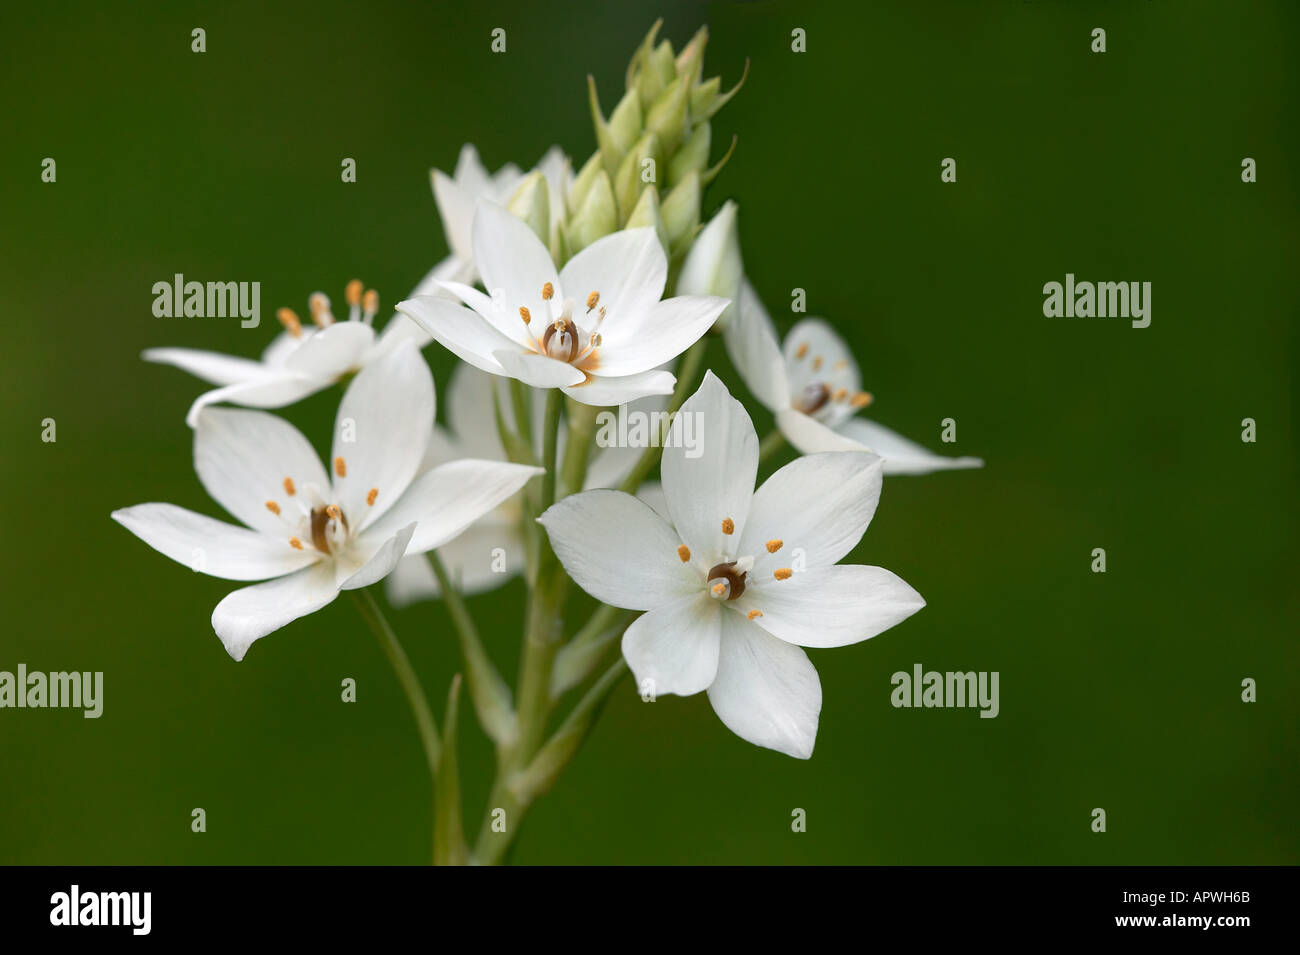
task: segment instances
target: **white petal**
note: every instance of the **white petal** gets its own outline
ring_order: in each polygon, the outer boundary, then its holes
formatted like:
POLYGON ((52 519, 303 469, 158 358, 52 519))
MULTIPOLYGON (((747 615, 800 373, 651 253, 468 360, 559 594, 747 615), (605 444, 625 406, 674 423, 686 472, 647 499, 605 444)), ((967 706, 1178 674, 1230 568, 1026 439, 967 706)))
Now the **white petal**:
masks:
POLYGON ((833 393, 842 387, 852 394, 861 389, 861 379, 857 364, 847 346, 828 323, 818 318, 807 318, 797 323, 785 337, 783 352, 791 383, 791 394, 796 400, 802 388, 815 383, 825 383, 833 393), (805 349, 802 358, 798 357, 801 349, 805 349))
MULTIPOLYGON (((473 227, 473 238, 475 262, 489 296, 495 299, 503 292, 502 302, 512 310, 526 305, 536 314, 545 317, 541 295, 543 287, 548 282, 560 287, 559 276, 545 247, 527 224, 497 204, 481 199, 476 208, 473 227)), ((561 289, 556 287, 556 295, 561 294, 561 289)))
MULTIPOLYGON (((668 262, 653 227, 622 230, 600 238, 580 251, 566 263, 560 274, 560 282, 565 294, 573 299, 580 326, 584 325, 583 316, 589 294, 599 292, 599 306, 607 308, 606 326, 612 329, 629 320, 634 320, 659 300, 665 288, 668 262)), ((595 318, 594 311, 588 318, 595 318)))
POLYGON ((836 451, 861 451, 868 450, 858 442, 803 413, 790 408, 784 408, 776 412, 776 422, 779 429, 793 447, 806 454, 836 451))
POLYGON ((207 407, 224 402, 248 407, 263 408, 277 408, 286 406, 328 387, 332 382, 322 379, 305 377, 288 372, 280 371, 249 382, 224 386, 205 393, 198 397, 187 412, 186 421, 190 427, 195 427, 201 412, 207 407))
POLYGON ((745 592, 733 605, 741 612, 761 611, 754 623, 782 640, 807 647, 835 647, 856 643, 875 636, 910 616, 925 605, 924 599, 911 587, 890 571, 874 566, 838 565, 797 572, 787 580, 780 580, 751 574, 745 592))
POLYGON ((446 298, 452 297, 443 286, 444 282, 468 283, 473 281, 474 275, 472 261, 459 258, 453 254, 441 260, 426 274, 406 298, 410 299, 426 295, 433 295, 446 298))
POLYGON ((386 577, 384 582, 387 599, 394 607, 404 607, 423 600, 436 599, 441 593, 435 576, 425 554, 412 554, 402 556, 393 572, 386 577))
POLYGON ((500 392, 502 414, 509 426, 513 428, 513 418, 508 379, 487 373, 464 363, 459 363, 453 371, 446 396, 446 415, 456 440, 463 450, 461 457, 471 457, 492 460, 506 460, 506 455, 501 444, 495 417, 494 390, 500 392))
POLYGON ((540 354, 523 352, 516 347, 512 350, 504 349, 494 352, 493 356, 506 374, 536 388, 550 388, 572 386, 585 380, 585 375, 575 367, 566 363, 540 354))
MULTIPOLYGON (((517 576, 524 568, 525 552, 517 521, 503 519, 503 508, 498 508, 453 539, 435 550, 461 594, 471 595, 495 590, 517 576)), ((420 600, 437 599, 442 593, 425 553, 405 555, 385 582, 387 597, 396 606, 405 606, 420 600)))
POLYGON ((341 321, 333 324, 319 331, 286 358, 284 365, 286 369, 306 377, 315 377, 331 381, 360 366, 362 359, 375 343, 374 328, 359 321, 341 321))
POLYGON ((212 613, 212 626, 231 657, 237 661, 241 660, 253 642, 299 618, 322 608, 332 602, 339 592, 334 580, 334 571, 327 560, 316 565, 276 579, 232 592, 219 603, 212 613))
MULTIPOLYGON (((510 305, 504 293, 496 300, 469 285, 451 281, 440 282, 442 292, 470 307, 476 314, 517 347, 532 348, 534 339, 518 308, 510 305)), ((545 313, 541 313, 540 327, 545 325, 545 313)))
POLYGON ((472 228, 475 204, 487 184, 486 171, 478 187, 460 184, 439 170, 435 169, 431 171, 432 189, 442 224, 443 232, 452 255, 462 262, 473 262, 472 228))
POLYGON ((718 603, 701 591, 651 610, 639 617, 627 628, 622 638, 622 651, 636 679, 640 691, 660 695, 671 694, 686 696, 701 692, 712 684, 717 673, 722 609, 718 603))
POLYGON ((666 521, 670 521, 670 515, 662 485, 657 482, 646 481, 637 489, 636 496, 648 505, 666 521))
POLYGON ((289 356, 295 351, 318 330, 313 324, 302 328, 299 334, 295 335, 286 330, 281 331, 262 352, 260 358, 262 363, 269 366, 282 367, 289 356))
POLYGON ((455 182, 477 197, 486 194, 492 187, 492 177, 482 161, 474 144, 466 143, 461 147, 454 172, 455 182))
POLYGON ((293 425, 274 415, 258 411, 208 408, 200 415, 194 430, 194 465, 199 478, 208 492, 224 509, 247 525, 284 540, 290 536, 288 516, 296 512, 295 503, 285 488, 286 477, 292 481, 296 490, 313 485, 323 494, 329 487, 329 478, 311 444, 293 425), (282 509, 279 517, 267 507, 267 502, 273 502, 282 509))
POLYGON ((221 386, 259 379, 266 375, 267 369, 259 362, 215 352, 181 348, 151 348, 142 353, 142 358, 148 361, 178 367, 206 381, 221 386))
POLYGON ((677 551, 682 542, 671 526, 639 499, 618 491, 598 489, 569 496, 547 509, 538 519, 548 532, 552 547, 571 578, 588 593, 604 603, 628 609, 648 610, 702 589, 702 570, 691 562, 682 562, 677 551))
POLYGON ((684 403, 673 424, 662 458, 661 477, 674 525, 697 558, 711 562, 720 555, 737 556, 736 547, 743 534, 757 471, 758 443, 753 424, 743 407, 710 370, 697 391, 684 403), (724 520, 731 519, 735 533, 726 536, 721 528, 724 520))
POLYGON ((785 363, 774 326, 752 285, 747 280, 742 283, 737 311, 728 323, 724 333, 724 342, 731 361, 748 388, 761 403, 774 412, 789 406, 791 398, 785 363))
POLYGON ((418 525, 408 548, 409 553, 421 553, 441 546, 488 513, 523 487, 531 477, 544 473, 543 469, 499 461, 464 459, 443 464, 418 477, 384 516, 367 529, 366 535, 388 536, 410 521, 418 525))
POLYGON ((678 296, 652 305, 631 322, 619 323, 611 316, 601 328, 602 344, 598 350, 598 364, 592 373, 609 377, 633 374, 655 368, 676 358, 706 333, 728 304, 727 299, 698 296, 678 296))
POLYGON ((287 574, 314 562, 319 557, 313 552, 293 549, 288 542, 288 534, 278 540, 262 533, 233 525, 169 504, 147 503, 114 511, 111 516, 139 538, 164 555, 201 573, 232 580, 257 580, 287 574))
POLYGON ((837 431, 847 438, 859 442, 884 458, 884 474, 925 474, 940 470, 975 468, 984 466, 983 460, 975 457, 947 457, 939 455, 877 423, 862 418, 850 418, 837 426, 837 431))
MULTIPOLYGON (((400 528, 397 533, 385 540, 369 554, 360 566, 350 566, 342 561, 337 562, 335 570, 339 588, 345 590, 358 589, 376 583, 394 570, 406 551, 416 525, 412 523, 400 528)), ((357 542, 356 546, 360 554, 370 550, 369 543, 381 536, 372 531, 357 542)))
POLYGON ((421 354, 410 344, 406 344, 365 367, 351 382, 338 409, 331 455, 335 496, 354 534, 371 524, 403 495, 419 468, 432 433, 434 412, 434 388, 432 376, 421 354), (346 476, 338 475, 338 459, 343 457, 346 476), (372 489, 378 491, 373 505, 367 500, 372 489))
MULTIPOLYGON (((736 302, 743 277, 743 264, 737 230, 737 205, 729 199, 696 237, 681 267, 676 285, 677 294, 702 295, 716 295, 736 302)), ((733 308, 720 318, 725 327, 733 321, 737 309, 733 308)))
POLYGON ((592 374, 579 384, 564 388, 567 395, 582 403, 599 407, 618 406, 644 398, 671 394, 677 380, 669 371, 652 370, 622 377, 604 377, 592 374))
POLYGON ((831 566, 847 555, 860 540, 877 508, 882 482, 882 459, 867 452, 833 452, 799 457, 772 474, 754 494, 738 552, 756 557, 753 573, 764 577, 777 567, 790 567, 794 560, 802 569, 831 566), (781 540, 781 547, 774 553, 768 553, 766 543, 781 540))
POLYGON ((750 742, 801 759, 810 758, 814 748, 822 697, 818 675, 802 649, 768 635, 736 613, 724 611, 717 677, 708 690, 709 701, 722 722, 737 735, 750 742))
POLYGON ((503 374, 500 364, 493 356, 494 351, 512 349, 519 347, 475 312, 444 299, 434 296, 424 296, 400 302, 397 306, 397 311, 409 317, 447 349, 467 363, 490 373, 503 374))

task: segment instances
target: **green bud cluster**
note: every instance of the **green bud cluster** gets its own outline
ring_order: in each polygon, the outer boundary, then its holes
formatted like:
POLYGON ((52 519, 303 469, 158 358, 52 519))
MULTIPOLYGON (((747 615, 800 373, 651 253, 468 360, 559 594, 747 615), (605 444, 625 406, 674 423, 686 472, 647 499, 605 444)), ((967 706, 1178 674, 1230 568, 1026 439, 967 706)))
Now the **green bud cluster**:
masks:
POLYGON ((702 27, 678 54, 667 39, 655 43, 662 20, 653 26, 628 64, 625 92, 607 119, 601 109, 594 79, 589 76, 589 97, 598 148, 580 169, 568 194, 564 218, 552 237, 553 252, 563 261, 600 237, 623 228, 654 227, 675 271, 700 230, 703 190, 725 165, 736 145, 735 136, 724 156, 711 167, 708 162, 712 139, 711 119, 743 85, 749 67, 734 88, 722 93, 720 77, 703 80, 703 56, 708 37, 707 27, 702 27))

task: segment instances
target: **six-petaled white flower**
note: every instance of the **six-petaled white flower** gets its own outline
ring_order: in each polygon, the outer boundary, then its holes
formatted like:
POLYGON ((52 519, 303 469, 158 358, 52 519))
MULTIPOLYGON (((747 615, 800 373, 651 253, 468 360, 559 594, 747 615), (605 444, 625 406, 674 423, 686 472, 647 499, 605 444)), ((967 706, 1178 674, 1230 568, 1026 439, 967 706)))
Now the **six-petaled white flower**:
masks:
MULTIPOLYGON (((526 176, 514 163, 507 163, 495 173, 489 173, 472 143, 462 147, 452 176, 434 168, 430 174, 433 193, 450 253, 431 270, 409 297, 440 293, 440 281, 452 281, 471 284, 478 278, 472 239, 472 225, 477 202, 482 198, 505 206, 526 176)), ((552 146, 534 168, 546 178, 552 228, 563 215, 565 194, 572 177, 570 161, 558 146, 552 146)))
POLYGON ((702 454, 694 459, 670 442, 663 454, 662 479, 669 521, 637 498, 615 491, 585 491, 554 504, 539 518, 569 576, 591 595, 612 606, 645 611, 623 634, 623 652, 639 683, 657 694, 689 695, 705 690, 716 713, 733 732, 753 743, 804 759, 812 754, 822 699, 818 675, 801 647, 836 647, 865 640, 900 622, 925 605, 920 595, 896 575, 876 566, 836 565, 859 541, 875 511, 881 487, 881 458, 866 452, 830 452, 801 457, 776 472, 755 492, 759 444, 748 414, 710 371, 698 391, 683 405, 680 415, 697 414, 704 425, 702 454))
POLYGON ((416 477, 433 429, 434 389, 429 369, 413 344, 405 343, 366 367, 349 385, 338 410, 329 469, 324 468, 306 438, 290 424, 266 412, 206 408, 196 421, 194 455, 197 476, 214 499, 247 527, 239 527, 166 503, 149 503, 114 511, 112 517, 159 552, 202 573, 233 580, 274 579, 232 592, 215 607, 212 625, 231 656, 239 661, 255 640, 330 603, 340 591, 371 585, 390 573, 404 553, 421 553, 442 545, 521 488, 540 469, 494 461, 464 460, 448 463, 416 477))
POLYGON ((203 408, 223 402, 255 408, 281 408, 334 385, 343 375, 355 372, 410 339, 422 346, 430 340, 407 320, 394 316, 377 337, 372 323, 379 306, 377 292, 365 289, 359 280, 350 281, 344 294, 350 312, 346 320, 336 320, 329 297, 317 291, 308 298, 312 324, 305 326, 293 310, 281 307, 276 314, 285 329, 263 352, 259 361, 209 351, 183 348, 152 348, 142 354, 146 360, 176 366, 219 387, 200 396, 192 405, 185 420, 193 428, 203 408))
POLYGON ((827 323, 814 317, 797 322, 780 345, 771 320, 752 286, 746 280, 741 286, 736 318, 727 327, 725 338, 730 359, 754 396, 775 414, 777 426, 789 442, 802 453, 867 449, 883 457, 885 474, 923 474, 939 470, 981 467, 984 461, 976 457, 943 457, 879 424, 856 416, 856 412, 872 403, 872 396, 861 389, 860 371, 846 345, 827 323))
MULTIPOLYGON (((511 431, 515 426, 506 380, 461 363, 453 370, 445 403, 448 427, 436 425, 420 473, 444 463, 466 457, 503 461, 508 458, 499 438, 495 417, 494 388, 504 422, 511 431)), ((482 593, 499 587, 524 571, 525 547, 520 525, 524 512, 518 496, 512 496, 486 514, 456 538, 436 550, 462 594, 482 593)), ((406 555, 385 582, 386 593, 394 605, 403 606, 419 600, 439 598, 442 591, 425 555, 406 555)), ((644 448, 636 446, 598 446, 592 450, 584 488, 616 487, 633 469, 644 448)), ((543 440, 544 403, 533 400, 532 430, 535 459, 540 459, 543 440)), ((652 396, 628 405, 628 413, 652 414, 663 410, 664 398, 652 396)), ((646 482, 637 494, 649 502, 657 500, 658 485, 646 482)), ((562 461, 568 433, 562 426, 558 436, 557 457, 562 461)))
POLYGON ((729 303, 723 298, 685 295, 661 301, 667 277, 667 260, 653 228, 622 230, 595 241, 557 270, 545 246, 525 223, 494 203, 480 200, 472 227, 475 260, 488 295, 462 283, 444 282, 443 286, 472 308, 472 312, 437 297, 425 296, 403 301, 397 307, 461 359, 489 373, 515 378, 537 388, 559 388, 576 400, 595 406, 619 405, 647 395, 670 393, 676 379, 661 368, 700 338, 729 303))

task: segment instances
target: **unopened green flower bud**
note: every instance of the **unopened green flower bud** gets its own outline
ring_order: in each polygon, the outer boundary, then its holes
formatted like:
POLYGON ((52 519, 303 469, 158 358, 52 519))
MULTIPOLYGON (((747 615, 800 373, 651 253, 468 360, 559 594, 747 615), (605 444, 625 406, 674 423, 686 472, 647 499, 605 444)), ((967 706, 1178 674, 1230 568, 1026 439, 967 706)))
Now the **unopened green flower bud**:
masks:
POLYGON ((543 174, 537 170, 525 177, 507 203, 506 209, 527 223, 544 244, 550 244, 550 225, 549 192, 547 182, 543 174))
POLYGON ((707 168, 709 151, 711 144, 711 127, 707 121, 696 126, 678 152, 671 158, 667 172, 667 183, 669 187, 676 185, 690 172, 702 173, 707 168))
POLYGON ((642 115, 640 103, 634 89, 626 92, 607 122, 601 111, 594 77, 588 76, 589 101, 598 144, 606 171, 612 173, 616 170, 625 153, 636 141, 642 133, 642 115))
POLYGON ((658 136, 664 150, 669 155, 673 154, 686 137, 690 94, 690 77, 684 77, 663 91, 647 113, 645 119, 645 128, 653 132, 658 136))
POLYGON ((661 158, 658 140, 654 133, 648 131, 626 154, 613 180, 621 220, 626 220, 639 199, 643 187, 648 184, 657 189, 659 163, 661 158))
POLYGON ((685 177, 682 182, 675 186, 663 201, 660 210, 668 237, 672 254, 682 253, 688 247, 700 222, 701 184, 699 175, 692 172, 685 177))
POLYGON ((657 188, 652 184, 644 187, 636 205, 626 223, 624 228, 654 227, 666 255, 669 250, 669 243, 666 229, 660 214, 660 206, 657 188))
POLYGON ((601 154, 597 150, 579 170, 567 195, 568 210, 571 215, 576 214, 581 207, 596 177, 602 170, 601 154))
POLYGON ((737 208, 734 202, 728 200, 698 235, 687 253, 677 280, 676 294, 711 295, 730 299, 732 303, 716 322, 714 327, 721 330, 735 312, 735 305, 744 273, 737 226, 737 208))
POLYGON ((618 230, 617 206, 611 182, 607 173, 602 168, 596 176, 577 213, 570 220, 566 234, 568 255, 573 255, 597 239, 618 230))

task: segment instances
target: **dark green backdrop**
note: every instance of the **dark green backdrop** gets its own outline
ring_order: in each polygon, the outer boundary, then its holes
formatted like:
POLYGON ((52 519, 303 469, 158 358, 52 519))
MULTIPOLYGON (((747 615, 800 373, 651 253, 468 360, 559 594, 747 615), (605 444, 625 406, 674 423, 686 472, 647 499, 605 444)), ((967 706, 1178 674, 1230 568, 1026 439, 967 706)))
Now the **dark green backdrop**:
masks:
MULTIPOLYGON (((704 21, 713 30, 706 66, 730 83, 751 57, 749 84, 715 121, 715 150, 736 131, 741 143, 708 200, 737 199, 747 265, 784 331, 795 286, 854 343, 880 420, 937 448, 940 419, 958 420, 957 452, 985 457, 985 470, 887 480, 879 513, 853 559, 894 569, 928 598, 927 609, 883 636, 847 649, 811 652, 826 691, 816 755, 806 764, 748 745, 725 730, 701 696, 641 705, 628 681, 571 771, 530 816, 515 859, 527 863, 1293 863, 1298 861, 1296 320, 1298 7, 1291 2, 637 3, 579 3, 62 4, 5 8, 0 33, 3 336, 3 668, 104 670, 105 715, 95 722, 68 710, 0 710, 0 863, 422 863, 429 853, 429 785, 409 713, 378 648, 347 600, 262 641, 237 665, 210 632, 210 609, 231 586, 166 561, 108 519, 112 508, 157 499, 220 514, 193 476, 184 410, 202 386, 182 372, 139 361, 143 347, 174 344, 256 355, 272 333, 273 310, 359 275, 394 304, 445 250, 428 183, 428 167, 451 168, 461 142, 476 142, 488 164, 530 163, 556 142, 580 160, 593 148, 584 81, 591 71, 612 106, 630 53, 656 15, 678 46, 704 21), (151 284, 173 275, 262 282, 263 327, 244 331, 229 320, 153 318, 151 284), (1001 714, 891 708, 889 675, 914 665, 1001 672, 1001 714), (1043 317, 1041 286, 1065 276, 1153 282, 1153 324, 1043 317), (341 157, 358 159, 358 183, 340 183, 341 157), (359 703, 340 703, 340 679, 358 680, 359 703), (940 160, 958 159, 958 183, 940 183, 940 160), (489 33, 506 28, 509 53, 491 55, 489 33), (1092 548, 1107 548, 1108 573, 1089 572, 1092 548), (1107 29, 1108 52, 1089 52, 1094 26, 1107 29), (1258 703, 1240 701, 1242 678, 1258 680, 1258 703), (207 53, 189 52, 194 26, 207 29, 207 53), (1257 419, 1258 443, 1240 441, 1242 418, 1257 419), (207 809, 208 832, 189 831, 194 806, 207 809), (1239 180, 1245 156, 1258 160, 1258 183, 1239 180), (45 156, 57 159, 57 184, 39 181, 45 156), (1108 832, 1090 831, 1092 808, 1107 809, 1108 832), (57 419, 57 444, 39 440, 44 417, 57 419), (792 28, 807 30, 807 53, 790 52, 792 28), (794 807, 808 811, 808 832, 790 832, 794 807)), ((443 608, 427 603, 392 615, 434 699, 441 700, 456 660, 443 608)), ((500 658, 513 674, 522 585, 471 603, 500 658)), ((466 730, 465 773, 475 829, 491 762, 485 740, 466 730)), ((327 438, 338 391, 313 398, 289 414, 319 444, 327 438)), ((427 351, 441 387, 452 359, 434 346, 427 351)), ((734 384, 719 342, 711 364, 734 384)))

